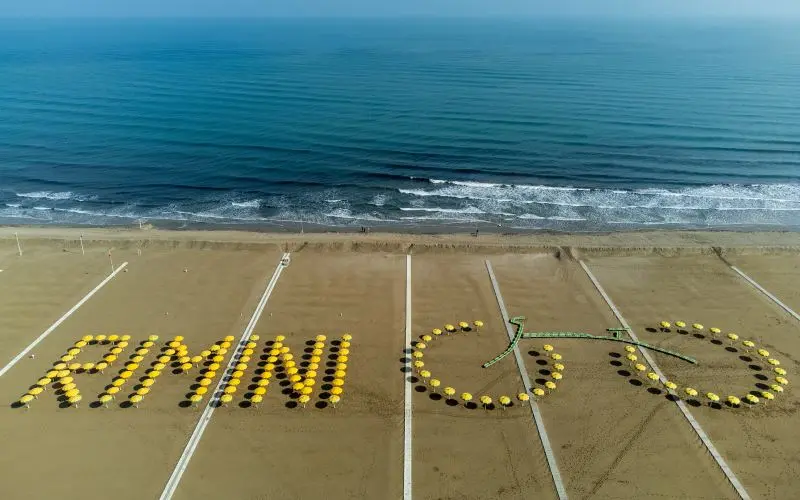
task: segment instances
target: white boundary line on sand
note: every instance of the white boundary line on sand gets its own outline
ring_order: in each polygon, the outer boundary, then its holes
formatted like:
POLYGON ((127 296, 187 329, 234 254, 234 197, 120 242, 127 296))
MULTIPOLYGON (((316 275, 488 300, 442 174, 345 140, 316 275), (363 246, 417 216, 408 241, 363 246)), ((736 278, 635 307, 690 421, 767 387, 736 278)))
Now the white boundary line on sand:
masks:
MULTIPOLYGON (((676 397, 675 402, 686 419, 701 440, 742 500, 750 500, 749 494, 713 444, 711 440, 691 413, 682 399, 676 397)), ((597 279, 582 260, 578 260, 578 262, 612 311, 621 325, 627 329, 632 340, 639 342, 637 337, 597 279)), ((640 348, 641 353, 662 381, 668 380, 655 362, 648 351, 640 348)), ((673 391, 669 390, 670 395, 676 396, 673 391)))
MULTIPOLYGON (((529 398, 529 402, 533 417, 546 457, 548 465, 559 499, 566 500, 568 497, 564 483, 558 467, 554 452, 550 443, 545 427, 543 418, 537 404, 533 398, 529 398)), ((510 319, 501 294, 498 283, 495 276, 490 262, 486 259, 485 263, 501 313, 509 339, 513 340, 514 336, 514 332, 509 321, 510 319)), ((514 353, 518 369, 524 385, 526 393, 530 394, 532 388, 523 359, 518 346, 515 346, 514 353)))
POLYGON ((203 434, 211 419, 218 402, 222 386, 229 380, 236 362, 239 358, 245 345, 253 331, 284 268, 284 260, 289 258, 290 253, 284 253, 269 282, 254 312, 225 368, 224 374, 220 379, 213 392, 196 426, 159 499, 164 500, 171 499, 176 490, 193 454, 197 447, 203 434))
POLYGON ((49 335, 62 323, 76 311, 96 293, 120 272, 128 263, 124 262, 92 290, 87 294, 76 304, 55 322, 37 338, 0 370, 0 378, 27 354, 49 335))
POLYGON ((793 310, 764 288, 742 271, 735 266, 728 263, 729 267, 744 279, 751 285, 770 299, 783 309, 797 320, 800 321, 800 315, 793 310))
MULTIPOLYGON (((412 385, 411 378, 412 370, 410 369, 403 372, 405 379, 404 422, 404 453, 403 476, 403 496, 404 500, 412 500, 412 463, 413 459, 412 438, 413 431, 412 422, 412 385)), ((408 253, 406 260, 406 295, 405 342, 404 351, 410 350, 411 340, 412 321, 411 312, 411 255, 408 253)), ((406 357, 409 361, 405 363, 406 367, 410 368, 410 353, 407 353, 406 357)))

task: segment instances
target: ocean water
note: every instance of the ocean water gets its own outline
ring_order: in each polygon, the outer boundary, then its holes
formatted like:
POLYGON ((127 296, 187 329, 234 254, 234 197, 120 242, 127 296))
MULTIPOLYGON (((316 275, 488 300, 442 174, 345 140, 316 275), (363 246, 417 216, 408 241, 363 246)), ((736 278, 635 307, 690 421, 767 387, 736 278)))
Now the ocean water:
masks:
POLYGON ((132 224, 140 220, 181 226, 245 224, 277 229, 308 227, 496 227, 510 231, 540 229, 575 231, 644 228, 800 228, 800 30, 788 23, 719 21, 488 21, 466 20, 13 21, 0 21, 0 222, 38 224, 132 224))

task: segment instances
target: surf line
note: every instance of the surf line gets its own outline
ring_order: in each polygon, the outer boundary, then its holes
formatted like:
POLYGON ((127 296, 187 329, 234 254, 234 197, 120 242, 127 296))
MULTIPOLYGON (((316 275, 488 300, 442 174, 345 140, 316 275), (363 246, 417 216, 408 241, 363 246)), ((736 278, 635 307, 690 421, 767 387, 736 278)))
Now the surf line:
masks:
MULTIPOLYGON (((529 402, 534 422, 543 447, 548 465, 559 499, 566 500, 568 497, 564 483, 556 461, 555 454, 550 443, 545 427, 542 415, 534 398, 530 398, 529 402)), ((509 316, 490 262, 485 260, 486 266, 510 342, 514 343, 515 333, 512 328, 509 316)), ((513 350, 516 362, 526 393, 530 395, 532 387, 518 345, 513 344, 513 350)))
POLYGON ((290 253, 284 253, 273 274, 254 312, 225 368, 224 374, 220 379, 213 392, 213 396, 209 400, 194 429, 185 448, 163 490, 159 498, 163 500, 168 500, 172 498, 189 463, 214 413, 221 395, 221 389, 230 380, 233 369, 241 356, 243 349, 250 337, 274 289, 281 274, 289 261, 290 253))
POLYGON ((46 330, 22 351, 0 370, 0 378, 26 355, 48 336, 86 302, 97 292, 102 288, 127 266, 128 262, 124 262, 115 269, 115 270, 93 289, 88 293, 76 304, 56 321, 46 330))
POLYGON ((412 402, 411 362, 410 353, 412 323, 411 294, 411 254, 406 254, 406 301, 405 306, 406 310, 405 319, 405 341, 406 359, 404 373, 405 380, 404 409, 404 450, 403 473, 403 496, 404 500, 412 500, 412 461, 413 457, 412 438, 413 433, 412 420, 413 407, 412 402))
MULTIPOLYGON (((683 415, 701 440, 742 500, 750 500, 750 496, 735 474, 718 451, 708 436, 690 412, 684 401, 678 397, 670 388, 666 390, 673 396, 674 400, 683 415)), ((627 329, 628 334, 635 342, 639 342, 636 335, 606 292, 583 260, 577 260, 580 265, 622 326, 627 329)), ((648 351, 640 348, 639 350, 662 382, 668 380, 657 365, 648 351)))

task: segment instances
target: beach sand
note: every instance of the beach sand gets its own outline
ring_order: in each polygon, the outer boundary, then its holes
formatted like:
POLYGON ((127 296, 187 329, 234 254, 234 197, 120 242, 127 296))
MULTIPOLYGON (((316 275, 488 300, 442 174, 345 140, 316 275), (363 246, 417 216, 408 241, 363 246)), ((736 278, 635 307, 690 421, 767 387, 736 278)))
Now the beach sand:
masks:
MULTIPOLYGON (((484 370, 480 365, 505 349, 508 339, 485 263, 490 261, 510 316, 526 315, 526 331, 576 331, 601 335, 620 324, 577 262, 582 257, 641 340, 698 358, 697 366, 660 353, 653 356, 670 380, 702 390, 690 411, 752 497, 791 498, 800 486, 800 446, 794 436, 800 399, 792 386, 800 357, 800 324, 730 269, 732 263, 793 308, 800 308, 797 284, 800 235, 788 233, 665 232, 585 235, 459 235, 347 234, 281 235, 262 233, 157 231, 49 228, 1 228, 0 239, 0 370, 110 274, 109 248, 116 265, 129 263, 77 310, 0 377, 0 437, 6 450, 0 461, 5 498, 42 498, 51 496, 140 498, 160 496, 205 408, 189 408, 185 399, 197 382, 198 368, 183 376, 166 371, 137 409, 123 404, 160 350, 174 335, 183 335, 193 354, 228 335, 240 339, 284 251, 292 253, 253 331, 261 337, 234 403, 214 411, 175 492, 175 498, 298 498, 321 494, 333 498, 401 498, 404 490, 404 459, 414 467, 410 490, 418 498, 552 498, 557 494, 529 406, 517 402, 508 409, 483 409, 477 400, 482 394, 514 396, 525 389, 513 355, 484 370), (277 374, 261 407, 249 407, 243 399, 271 340, 278 334, 299 358, 315 335, 327 335, 326 356, 336 356, 335 340, 345 333, 354 335, 342 402, 334 409, 327 402, 324 372, 306 409, 283 392, 277 374), (81 335, 101 333, 131 334, 130 345, 104 374, 73 374, 84 398, 79 408, 66 408, 50 388, 26 409, 13 405, 81 335), (483 329, 434 339, 425 351, 425 368, 445 386, 473 393, 475 408, 439 397, 417 373, 406 373, 406 254, 411 253, 411 339, 451 322, 483 320, 483 329), (707 406, 703 392, 743 395, 775 383, 773 374, 739 343, 712 342, 707 330, 711 325, 753 340, 782 362, 791 384, 767 406, 717 409, 707 406), (135 349, 153 333, 160 337, 109 409, 93 404, 135 349), (404 401, 407 377, 411 377, 412 448, 404 451, 404 401), (706 324, 703 334, 658 331, 659 320, 706 324), (18 256, 13 231, 23 240, 24 256, 18 256), (78 234, 84 234, 86 256, 77 245, 78 234)), ((633 375, 621 344, 603 341, 549 339, 564 361, 564 379, 538 404, 568 494, 573 498, 668 497, 695 498, 736 498, 736 491, 668 395, 633 375)), ((552 365, 537 338, 519 342, 526 372, 535 386, 548 379, 552 365)), ((99 360, 111 346, 94 344, 79 355, 82 362, 99 360)))

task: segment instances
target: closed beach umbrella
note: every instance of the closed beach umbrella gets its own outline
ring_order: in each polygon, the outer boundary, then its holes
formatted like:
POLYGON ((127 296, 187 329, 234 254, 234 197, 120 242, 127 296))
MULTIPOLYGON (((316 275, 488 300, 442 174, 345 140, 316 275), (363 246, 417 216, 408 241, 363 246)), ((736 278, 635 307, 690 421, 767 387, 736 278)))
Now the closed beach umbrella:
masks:
POLYGON ((517 399, 522 402, 525 402, 530 400, 529 395, 526 393, 520 393, 517 395, 517 399))
POLYGON ((492 404, 492 398, 487 395, 484 395, 480 397, 480 401, 485 410, 488 406, 492 404))
POLYGON ((433 388, 433 392, 436 393, 437 389, 440 385, 441 384, 440 380, 436 379, 432 379, 429 381, 429 385, 433 388))
POLYGON ((695 397, 698 395, 698 391, 695 389, 690 387, 686 387, 684 390, 686 394, 690 396, 691 397, 695 397))
POLYGON ((455 393, 456 392, 454 388, 448 386, 443 389, 444 394, 449 398, 452 397, 455 393))
POLYGON ((511 399, 509 396, 503 395, 498 398, 498 401, 503 409, 504 409, 511 404, 511 399))
POLYGON ((332 395, 329 399, 329 400, 335 409, 336 408, 336 404, 340 402, 341 399, 340 396, 336 395, 332 395))
POLYGON ((465 404, 469 403, 472 399, 473 398, 472 394, 465 392, 461 394, 461 398, 465 403, 465 404))

